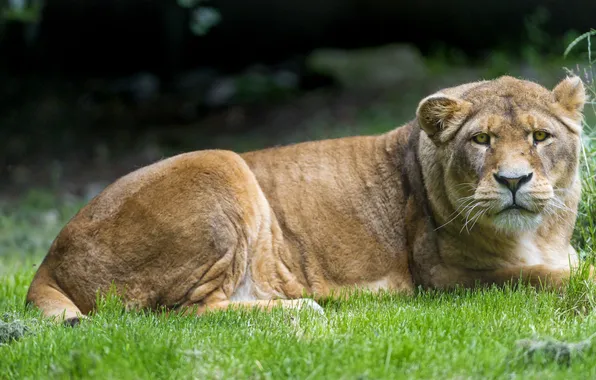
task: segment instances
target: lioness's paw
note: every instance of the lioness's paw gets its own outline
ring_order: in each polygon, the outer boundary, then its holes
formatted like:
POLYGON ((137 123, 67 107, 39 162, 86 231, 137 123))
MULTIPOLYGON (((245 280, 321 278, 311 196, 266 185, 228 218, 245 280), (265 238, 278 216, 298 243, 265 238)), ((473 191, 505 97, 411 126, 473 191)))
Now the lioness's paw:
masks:
POLYGON ((64 326, 74 327, 78 326, 81 322, 81 321, 88 320, 88 316, 84 315, 77 314, 77 316, 66 318, 62 322, 64 326))
POLYGON ((315 301, 311 299, 301 299, 299 300, 298 301, 298 307, 301 308, 308 308, 312 310, 321 315, 324 315, 324 309, 315 301))

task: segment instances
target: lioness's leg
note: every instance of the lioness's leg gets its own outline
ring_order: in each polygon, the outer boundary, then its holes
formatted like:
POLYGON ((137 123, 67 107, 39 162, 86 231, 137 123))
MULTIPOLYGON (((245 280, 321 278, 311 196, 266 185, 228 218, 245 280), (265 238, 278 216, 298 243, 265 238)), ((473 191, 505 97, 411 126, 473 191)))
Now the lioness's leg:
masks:
POLYGON ((197 309, 197 313, 201 314, 209 311, 213 311, 229 309, 259 309, 268 311, 275 308, 292 309, 310 309, 320 314, 324 314, 324 310, 317 302, 312 299, 304 298, 298 299, 277 299, 265 300, 243 301, 232 301, 226 300, 201 306, 197 309))
POLYGON ((543 286, 547 288, 559 288, 565 284, 569 279, 570 273, 569 269, 547 267, 546 265, 536 265, 532 266, 525 266, 506 268, 490 272, 482 276, 482 282, 489 284, 494 283, 498 284, 515 283, 521 282, 532 286, 539 287, 543 286))
POLYGON ((279 307, 287 309, 300 309, 307 308, 323 315, 324 311, 323 308, 314 300, 306 298, 302 298, 300 299, 294 299, 290 300, 282 299, 248 301, 223 301, 217 304, 207 305, 205 311, 212 310, 232 309, 255 308, 266 310, 270 310, 279 307))
POLYGON ((209 296, 202 300, 193 304, 188 303, 170 311, 172 313, 190 314, 201 315, 207 312, 224 310, 229 309, 243 309, 247 310, 254 309, 269 311, 275 308, 292 309, 310 309, 320 314, 324 313, 323 308, 313 299, 307 298, 285 299, 252 300, 248 301, 234 301, 229 298, 222 289, 217 289, 209 294, 209 296))
MULTIPOLYGON (((249 271, 252 255, 265 247, 272 250, 271 227, 271 210, 254 175, 244 160, 235 153, 222 151, 204 151, 179 156, 154 164, 124 177, 106 189, 78 213, 59 234, 30 289, 28 300, 49 316, 66 312, 67 319, 79 313, 85 315, 95 309, 96 292, 105 293, 113 284, 122 295, 127 308, 172 308, 191 305, 209 305, 229 300, 249 271), (46 291, 52 286, 60 292, 46 291)), ((269 293, 259 295, 261 299, 270 297, 269 293)))
POLYGON ((516 284, 520 282, 532 286, 559 289, 570 279, 570 270, 563 268, 554 268, 543 265, 534 265, 532 266, 515 266, 494 270, 470 270, 454 267, 441 267, 434 270, 435 276, 433 285, 438 288, 451 288, 457 285, 469 287, 497 285, 516 284))
MULTIPOLYGON (((485 278, 485 282, 493 282, 497 283, 516 282, 520 281, 527 284, 538 287, 543 286, 547 288, 553 288, 558 289, 566 285, 569 281, 572 275, 572 271, 567 268, 554 268, 543 265, 529 266, 506 268, 493 272, 485 278)), ((594 279, 595 270, 593 266, 589 265, 587 274, 590 279, 594 279)))

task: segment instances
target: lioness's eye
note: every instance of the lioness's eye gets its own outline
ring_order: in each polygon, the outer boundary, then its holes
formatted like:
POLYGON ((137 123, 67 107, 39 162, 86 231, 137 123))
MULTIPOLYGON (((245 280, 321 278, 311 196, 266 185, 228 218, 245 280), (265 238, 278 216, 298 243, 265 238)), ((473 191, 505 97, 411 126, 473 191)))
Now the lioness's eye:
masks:
POLYGON ((487 145, 490 144, 490 137, 488 134, 484 133, 480 133, 472 137, 472 139, 475 143, 483 145, 487 145))
POLYGON ((544 131, 535 131, 533 134, 533 138, 535 142, 540 142, 546 140, 550 135, 550 134, 544 131))

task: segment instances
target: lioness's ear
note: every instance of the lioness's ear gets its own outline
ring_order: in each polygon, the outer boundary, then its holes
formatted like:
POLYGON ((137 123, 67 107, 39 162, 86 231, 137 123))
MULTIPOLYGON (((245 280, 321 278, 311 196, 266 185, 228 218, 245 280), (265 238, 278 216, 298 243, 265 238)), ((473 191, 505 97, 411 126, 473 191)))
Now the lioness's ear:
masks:
POLYGON ((552 91, 556 105, 557 104, 565 111, 576 121, 581 120, 583 108, 586 101, 586 92, 581 78, 577 76, 572 76, 566 78, 559 83, 552 91))
POLYGON ((419 105, 416 114, 419 125, 433 141, 437 143, 444 142, 450 139, 459 128, 461 124, 470 111, 472 104, 466 101, 454 98, 441 93, 438 93, 427 97, 422 100, 419 105))

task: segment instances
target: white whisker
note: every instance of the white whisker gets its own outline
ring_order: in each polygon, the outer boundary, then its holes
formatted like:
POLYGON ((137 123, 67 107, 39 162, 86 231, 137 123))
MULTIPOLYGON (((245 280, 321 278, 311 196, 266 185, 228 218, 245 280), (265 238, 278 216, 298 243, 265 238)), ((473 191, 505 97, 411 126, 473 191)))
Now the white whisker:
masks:
POLYGON ((466 215, 464 224, 460 230, 460 233, 462 233, 464 227, 469 234, 472 228, 468 229, 469 222, 470 223, 471 223, 479 212, 483 212, 481 210, 472 216, 472 219, 469 218, 471 214, 476 208, 480 206, 480 203, 475 203, 469 210, 466 215))
POLYGON ((452 216, 450 215, 456 214, 455 216, 442 225, 436 228, 435 231, 436 231, 452 222, 466 210, 474 201, 474 197, 472 196, 468 196, 470 197, 465 197, 458 200, 459 205, 453 213, 448 216, 448 218, 452 216))

